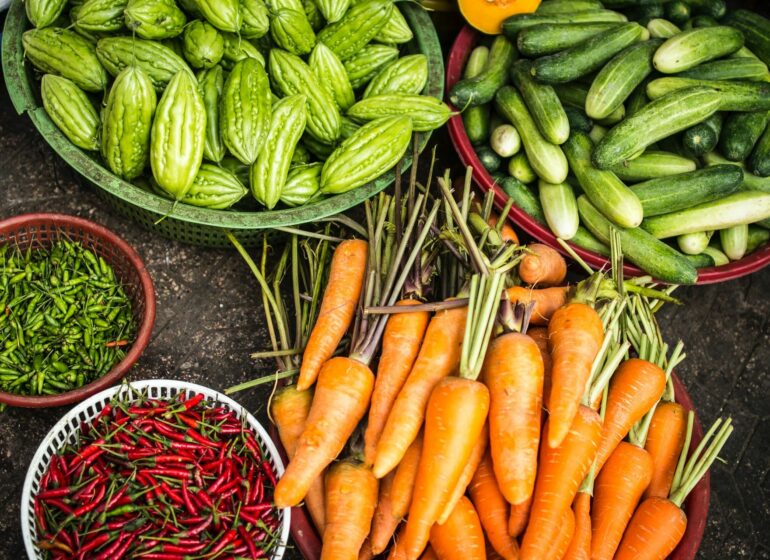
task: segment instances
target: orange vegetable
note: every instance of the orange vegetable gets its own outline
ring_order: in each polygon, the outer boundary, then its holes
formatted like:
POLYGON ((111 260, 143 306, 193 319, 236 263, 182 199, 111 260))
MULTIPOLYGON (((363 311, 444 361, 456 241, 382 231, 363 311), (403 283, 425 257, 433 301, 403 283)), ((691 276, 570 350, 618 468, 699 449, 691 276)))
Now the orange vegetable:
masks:
POLYGON ((430 530, 430 545, 440 560, 486 560, 486 555, 484 535, 478 515, 473 505, 467 497, 462 496, 443 525, 436 523, 430 530))
POLYGON ((486 423, 478 439, 464 468, 460 478, 437 521, 440 524, 444 524, 451 514, 460 498, 465 494, 474 474, 486 451, 489 440, 489 433, 488 426, 486 423))
POLYGON ((420 433, 410 446, 396 469, 391 492, 392 509, 393 515, 399 518, 405 517, 408 512, 411 503, 423 442, 422 434, 420 433))
POLYGON ((341 242, 335 250, 330 267, 329 276, 317 320, 311 332, 304 351, 297 385, 299 390, 304 390, 313 385, 323 364, 331 357, 351 324, 363 285, 368 254, 368 245, 366 241, 353 239, 341 242))
POLYGON ((561 522, 554 540, 550 545, 547 555, 544 558, 544 560, 561 560, 568 549, 574 535, 575 525, 575 519, 572 509, 568 507, 562 515, 561 522))
POLYGON ((516 14, 534 12, 540 4, 540 0, 458 0, 458 6, 465 20, 472 26, 485 34, 496 35, 501 33, 501 24, 507 18, 516 14))
POLYGON ((592 364, 602 344, 604 336, 602 321, 596 311, 588 305, 578 302, 572 302, 557 310, 548 325, 549 341, 552 359, 551 392, 549 398, 549 413, 547 437, 547 444, 551 447, 559 446, 569 431, 577 412, 589 378, 592 364))
POLYGON ((644 494, 643 498, 654 497, 664 498, 669 495, 677 463, 685 441, 687 420, 687 414, 683 406, 674 402, 660 402, 653 414, 645 445, 645 449, 649 452, 653 462, 653 472, 651 481, 644 494))
POLYGON ((624 535, 614 560, 664 560, 676 547, 681 540, 685 532, 687 524, 687 517, 680 507, 668 499, 657 497, 651 497, 643 501, 639 506, 633 516, 624 535))
POLYGON ((323 537, 321 560, 356 560, 369 532, 377 498, 378 482, 368 467, 361 463, 346 460, 337 463, 330 467, 326 480, 326 526, 323 537))
MULTIPOLYGON (((519 243, 519 239, 515 231, 511 225, 506 221, 502 226, 500 232, 503 241, 508 241, 518 245, 519 243)), ((499 221, 499 217, 495 213, 491 213, 487 221, 487 222, 491 227, 495 227, 499 221)))
POLYGON ((370 560, 374 557, 368 537, 367 538, 362 546, 358 556, 358 560, 370 560))
POLYGON ((569 288, 565 286, 561 287, 557 287, 536 289, 519 286, 514 286, 506 290, 508 297, 513 304, 518 303, 525 304, 534 303, 530 320, 531 325, 546 325, 557 310, 566 304, 569 288))
POLYGON ((373 519, 371 532, 369 536, 369 545, 371 550, 374 555, 378 555, 386 549, 400 522, 400 517, 393 516, 391 494, 395 472, 394 470, 382 479, 379 490, 379 495, 373 519))
POLYGON ((579 491, 573 502, 573 510, 575 525, 574 535, 564 556, 564 560, 591 560, 591 539, 592 535, 591 512, 591 494, 585 492, 579 491))
POLYGON ((509 506, 499 488, 495 475, 490 455, 488 451, 478 466, 468 489, 471 499, 478 513, 482 527, 489 542, 498 554, 506 560, 517 560, 519 555, 517 542, 508 533, 508 514, 509 506))
POLYGON ((402 525, 397 534, 394 545, 390 549, 388 560, 406 560, 406 550, 404 544, 405 525, 402 525))
POLYGON ((566 277, 567 272, 567 268, 565 260, 559 252, 552 248, 543 244, 535 243, 527 246, 527 250, 519 265, 519 276, 525 283, 533 285, 537 284, 541 286, 557 286, 563 283, 566 277))
POLYGON ((548 332, 546 327, 533 327, 527 330, 527 334, 535 341, 541 353, 541 357, 543 361, 543 405, 546 410, 548 409, 548 398, 550 394, 552 361, 548 345, 548 332))
POLYGON ((528 523, 532 504, 532 496, 529 499, 521 504, 510 506, 510 514, 508 524, 508 534, 513 537, 517 537, 523 533, 528 523))
POLYGON ((380 479, 398 465, 409 446, 418 434, 424 418, 427 403, 432 391, 438 382, 458 369, 467 313, 467 307, 440 311, 435 314, 428 326, 420 351, 407 380, 393 405, 378 443, 373 469, 376 476, 380 479))
MULTIPOLYGON (((411 370, 420 348, 430 317, 429 313, 424 311, 391 314, 387 321, 382 340, 382 346, 365 434, 365 463, 373 464, 376 453, 376 447, 392 406, 411 370)), ((401 306, 417 305, 417 300, 403 300, 395 304, 401 306)))
POLYGON ((277 507, 295 506, 303 500, 314 481, 340 453, 366 411, 374 384, 374 375, 367 366, 356 360, 344 357, 336 357, 324 363, 319 374, 314 396, 304 431, 300 437, 294 457, 276 486, 274 493, 274 501, 277 507))
POLYGON ((432 548, 432 547, 428 546, 423 554, 420 558, 420 560, 439 560, 432 548))

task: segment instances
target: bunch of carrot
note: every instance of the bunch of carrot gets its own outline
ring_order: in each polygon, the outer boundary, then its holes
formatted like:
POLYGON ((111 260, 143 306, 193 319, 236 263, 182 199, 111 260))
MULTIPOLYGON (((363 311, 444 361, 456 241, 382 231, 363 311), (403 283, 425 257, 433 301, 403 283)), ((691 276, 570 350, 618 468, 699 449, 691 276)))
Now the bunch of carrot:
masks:
POLYGON ((674 550, 687 528, 682 503, 716 458, 733 427, 718 420, 696 448, 690 450, 693 416, 674 400, 670 374, 683 357, 680 344, 668 355, 653 314, 671 295, 646 281, 623 281, 619 245, 613 242, 613 278, 595 272, 574 287, 565 285, 567 266, 559 253, 544 245, 519 246, 514 232, 492 213, 492 198, 473 204, 469 173, 458 194, 452 192, 448 175, 437 179, 440 193, 431 205, 432 176, 421 187, 413 174, 407 191, 367 208, 366 239, 343 240, 334 249, 317 317, 307 328, 296 385, 289 385, 273 402, 273 416, 291 460, 274 493, 277 507, 308 505, 323 540, 322 559, 389 558, 459 560, 502 557, 507 560, 608 559, 664 559, 674 550), (274 413, 292 394, 293 413, 274 413), (433 294, 432 304, 415 298, 433 294))

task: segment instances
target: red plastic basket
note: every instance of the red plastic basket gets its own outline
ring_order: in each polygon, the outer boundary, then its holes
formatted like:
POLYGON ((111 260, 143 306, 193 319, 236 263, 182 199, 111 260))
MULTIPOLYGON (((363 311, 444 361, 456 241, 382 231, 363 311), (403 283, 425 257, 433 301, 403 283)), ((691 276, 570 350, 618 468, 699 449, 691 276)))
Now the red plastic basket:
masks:
MULTIPOLYGON (((693 490, 686 501, 684 507, 688 520, 687 528, 682 540, 668 560, 694 560, 702 539, 706 524, 709 506, 710 488, 710 473, 707 473, 693 490)), ((307 510, 303 507, 292 508, 291 535, 298 549, 305 560, 320 560, 322 543, 307 510)), ((672 376, 675 392, 675 399, 687 410, 695 410, 693 402, 677 375, 672 376)), ((696 413, 690 450, 694 450, 703 437, 703 430, 696 413)), ((287 457, 276 428, 272 423, 269 430, 271 437, 278 447, 282 460, 288 465, 287 457)))
POLYGON ((0 245, 12 243, 22 248, 45 248, 60 239, 76 240, 102 258, 112 267, 132 303, 132 310, 138 329, 136 338, 124 358, 102 377, 78 389, 51 396, 24 396, 0 391, 0 402, 17 407, 38 408, 68 405, 82 400, 114 384, 128 372, 148 345, 155 320, 155 293, 151 279, 140 257, 125 241, 104 227, 85 219, 61 214, 47 213, 37 213, 13 217, 0 222, 0 245))
MULTIPOLYGON (((472 167, 474 181, 485 192, 491 190, 495 193, 495 203, 498 209, 502 209, 508 197, 495 183, 493 179, 480 162, 466 133, 461 116, 456 114, 448 123, 449 133, 453 144, 463 164, 472 167)), ((750 274, 770 264, 770 244, 767 244, 744 258, 723 266, 699 269, 698 284, 705 284, 723 282, 750 274)), ((446 91, 450 91, 452 87, 461 77, 466 61, 481 34, 466 24, 457 37, 450 53, 446 71, 446 91)), ((522 230, 537 240, 565 253, 548 227, 539 223, 522 210, 514 206, 510 211, 508 218, 522 230)), ((595 269, 608 268, 610 263, 606 257, 570 244, 577 254, 587 263, 595 269)), ((627 276, 639 276, 645 273, 633 265, 626 265, 623 270, 627 276)))

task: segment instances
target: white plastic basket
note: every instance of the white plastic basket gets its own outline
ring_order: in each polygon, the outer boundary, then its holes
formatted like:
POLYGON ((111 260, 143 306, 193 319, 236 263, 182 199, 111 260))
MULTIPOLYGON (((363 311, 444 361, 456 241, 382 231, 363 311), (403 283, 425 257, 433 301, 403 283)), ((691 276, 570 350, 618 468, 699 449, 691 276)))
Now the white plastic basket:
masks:
MULTIPOLYGON (((74 442, 82 424, 91 421, 113 397, 119 392, 130 398, 131 390, 138 391, 150 398, 170 398, 181 392, 185 392, 189 395, 202 394, 207 402, 229 408, 241 419, 245 418, 247 423, 255 433, 256 438, 277 476, 283 475, 284 466, 277 449, 263 426, 247 411, 232 399, 214 390, 196 384, 173 380, 146 380, 107 389, 85 400, 62 417, 46 436, 35 454, 29 467, 23 488, 21 506, 21 524, 25 548, 30 559, 43 560, 41 550, 35 545, 37 534, 34 512, 34 496, 38 493, 40 481, 50 462, 51 457, 67 442, 74 442)), ((280 523, 280 540, 272 556, 272 560, 279 560, 283 557, 288 541, 290 526, 290 507, 278 511, 280 523)))

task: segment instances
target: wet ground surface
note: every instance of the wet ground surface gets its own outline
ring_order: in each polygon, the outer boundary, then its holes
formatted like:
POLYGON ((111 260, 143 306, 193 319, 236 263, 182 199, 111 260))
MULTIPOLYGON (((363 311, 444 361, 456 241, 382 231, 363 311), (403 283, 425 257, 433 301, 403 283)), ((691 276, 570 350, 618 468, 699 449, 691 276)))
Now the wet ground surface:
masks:
MULTIPOLYGON (((150 345, 128 378, 132 379, 171 378, 200 383, 218 390, 270 372, 269 365, 255 363, 248 354, 268 347, 260 300, 248 270, 234 251, 197 248, 159 237, 117 214, 109 203, 100 198, 43 141, 26 116, 16 116, 4 88, 0 86, 0 219, 28 212, 55 211, 86 217, 107 226, 131 244, 145 261, 157 291, 158 316, 150 345)), ((664 309, 660 320, 669 341, 684 340, 688 357, 678 372, 696 404, 703 423, 709 424, 720 415, 733 415, 736 431, 722 454, 726 461, 713 467, 711 507, 705 535, 698 558, 704 560, 745 559, 770 559, 770 474, 770 269, 753 276, 716 286, 684 288, 677 292, 686 305, 664 309)), ((26 469, 40 441, 67 408, 44 410, 9 409, 0 415, 0 558, 24 558, 24 552, 19 525, 19 502, 26 469)), ((239 393, 236 398, 266 424, 265 406, 269 388, 239 393)), ((441 166, 455 164, 453 154, 439 136, 441 166)), ((285 558, 301 558, 291 549, 285 558)))

